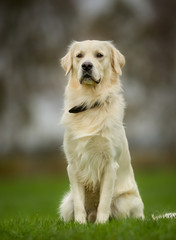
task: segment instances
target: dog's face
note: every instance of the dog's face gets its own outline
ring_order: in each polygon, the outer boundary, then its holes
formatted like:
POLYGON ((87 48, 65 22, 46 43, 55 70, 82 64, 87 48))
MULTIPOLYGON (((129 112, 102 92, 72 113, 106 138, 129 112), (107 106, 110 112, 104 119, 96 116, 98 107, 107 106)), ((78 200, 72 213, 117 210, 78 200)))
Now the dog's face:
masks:
POLYGON ((72 43, 67 54, 61 60, 62 66, 66 72, 66 76, 71 70, 74 77, 80 84, 93 85, 99 84, 103 80, 107 73, 114 72, 119 75, 121 75, 121 69, 126 61, 123 56, 110 42, 102 41, 94 41, 96 40, 91 41, 87 41, 77 42, 72 43))

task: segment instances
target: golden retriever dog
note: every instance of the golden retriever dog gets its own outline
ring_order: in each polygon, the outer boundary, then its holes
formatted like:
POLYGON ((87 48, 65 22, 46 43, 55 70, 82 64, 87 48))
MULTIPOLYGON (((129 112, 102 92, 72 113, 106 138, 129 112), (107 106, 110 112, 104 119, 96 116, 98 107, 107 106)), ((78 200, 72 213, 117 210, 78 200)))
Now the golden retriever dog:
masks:
POLYGON ((68 164, 67 168, 70 184, 70 192, 65 195, 60 205, 59 210, 61 218, 67 222, 72 220, 84 224, 87 220, 92 222, 101 223, 105 223, 111 217, 116 219, 124 217, 144 218, 143 211, 143 205, 134 176, 127 140, 123 124, 124 110, 125 106, 119 77, 122 73, 122 68, 125 63, 124 57, 109 41, 102 41, 89 40, 85 41, 72 43, 67 54, 61 60, 61 64, 69 78, 68 84, 65 91, 65 100, 64 113, 61 122, 65 127, 64 143, 63 145, 68 164))

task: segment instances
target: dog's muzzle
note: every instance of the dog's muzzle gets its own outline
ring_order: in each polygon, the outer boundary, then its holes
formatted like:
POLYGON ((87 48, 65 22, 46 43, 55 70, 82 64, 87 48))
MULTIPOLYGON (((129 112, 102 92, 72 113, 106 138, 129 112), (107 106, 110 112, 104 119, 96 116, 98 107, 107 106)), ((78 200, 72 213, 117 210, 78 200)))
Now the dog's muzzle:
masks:
POLYGON ((90 62, 87 61, 83 63, 81 67, 82 67, 82 76, 80 80, 81 85, 83 82, 87 84, 92 84, 92 82, 96 82, 94 83, 99 84, 101 80, 102 79, 97 80, 94 78, 92 72, 93 66, 94 65, 90 62))

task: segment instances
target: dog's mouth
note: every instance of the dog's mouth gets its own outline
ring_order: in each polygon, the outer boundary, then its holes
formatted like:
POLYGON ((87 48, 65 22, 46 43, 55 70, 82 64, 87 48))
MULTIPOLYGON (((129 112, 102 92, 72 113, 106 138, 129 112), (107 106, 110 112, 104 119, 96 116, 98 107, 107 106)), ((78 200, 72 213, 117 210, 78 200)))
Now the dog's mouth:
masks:
POLYGON ((83 83, 90 85, 95 84, 93 83, 99 84, 101 80, 101 79, 98 80, 94 78, 91 74, 86 72, 87 73, 83 73, 82 78, 81 76, 80 84, 84 84, 83 83))
POLYGON ((88 79, 92 79, 92 76, 89 74, 87 73, 83 75, 83 78, 88 79))

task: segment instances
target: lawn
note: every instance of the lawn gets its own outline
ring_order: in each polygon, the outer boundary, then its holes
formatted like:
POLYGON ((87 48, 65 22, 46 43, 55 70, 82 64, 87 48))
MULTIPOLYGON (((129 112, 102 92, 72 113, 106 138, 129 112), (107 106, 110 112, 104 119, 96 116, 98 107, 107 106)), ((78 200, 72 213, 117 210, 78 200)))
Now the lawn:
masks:
POLYGON ((120 219, 117 221, 112 220, 104 225, 96 225, 90 223, 84 226, 72 222, 67 224, 59 220, 57 213, 58 204, 62 196, 68 189, 69 184, 67 178, 63 176, 57 177, 38 177, 27 179, 0 180, 0 239, 4 240, 9 239, 22 239, 29 240, 34 239, 38 240, 49 239, 55 239, 59 240, 70 239, 99 240, 101 239, 106 240, 117 239, 115 240, 127 239, 131 240, 146 239, 176 239, 176 219, 159 219, 158 221, 151 219, 151 214, 157 215, 168 212, 176 212, 176 172, 173 168, 172 170, 167 169, 165 170, 148 170, 136 171, 136 178, 145 206, 145 221, 130 219, 124 220, 120 219))

